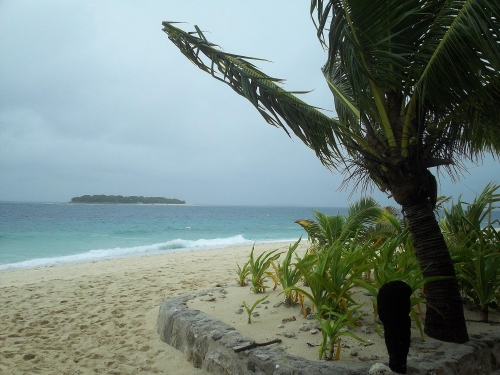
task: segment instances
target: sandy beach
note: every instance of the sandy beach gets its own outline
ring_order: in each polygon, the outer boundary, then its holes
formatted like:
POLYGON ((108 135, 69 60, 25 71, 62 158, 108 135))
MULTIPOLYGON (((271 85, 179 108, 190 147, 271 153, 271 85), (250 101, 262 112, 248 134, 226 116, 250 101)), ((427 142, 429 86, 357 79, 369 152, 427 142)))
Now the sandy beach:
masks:
MULTIPOLYGON (((192 375, 206 373, 192 367, 180 352, 160 341, 156 332, 156 319, 161 302, 171 297, 212 288, 219 284, 234 284, 236 276, 236 262, 243 263, 248 257, 251 247, 241 246, 222 249, 175 253, 171 254, 62 265, 32 269, 9 270, 0 272, 1 301, 0 306, 0 373, 11 374, 128 374, 142 372, 148 373, 192 375)), ((287 248, 288 244, 256 245, 256 250, 263 251, 282 247, 287 248)))
MULTIPOLYGON (((0 374, 120 374, 147 373, 191 375, 206 373, 195 368, 185 360, 183 354, 159 340, 156 330, 156 320, 161 302, 171 297, 215 288, 220 285, 229 286, 227 296, 214 301, 193 301, 193 304, 205 304, 205 309, 215 311, 217 305, 227 321, 245 335, 255 335, 255 340, 263 340, 275 334, 283 316, 297 316, 297 322, 286 323, 307 341, 315 345, 320 341, 320 333, 314 336, 307 332, 298 331, 298 326, 304 322, 296 310, 271 306, 282 298, 278 290, 271 295, 269 305, 262 305, 261 314, 251 326, 246 323, 246 313, 235 314, 242 301, 254 302, 255 296, 249 289, 235 287, 236 263, 242 264, 249 258, 250 245, 229 248, 73 264, 33 269, 9 270, 0 273, 0 286, 2 301, 0 305, 0 374), (272 314, 272 320, 266 327, 264 310, 272 314)), ((374 325, 367 337, 375 344, 360 348, 360 355, 380 355, 380 362, 385 362, 383 341, 374 331, 374 325)), ((256 253, 279 248, 284 251, 289 244, 275 244, 256 245, 256 253)), ((304 350, 292 345, 288 344, 297 355, 304 355, 304 350)), ((481 325, 485 332, 499 329, 488 325, 481 325)), ((348 360, 350 343, 340 359, 348 360)), ((309 350, 309 356, 317 356, 317 347, 309 350)), ((373 322, 373 317, 366 316, 367 326, 373 322)), ((305 241, 298 250, 303 252, 307 245, 305 241)), ((499 320, 496 312, 490 319, 499 320)))

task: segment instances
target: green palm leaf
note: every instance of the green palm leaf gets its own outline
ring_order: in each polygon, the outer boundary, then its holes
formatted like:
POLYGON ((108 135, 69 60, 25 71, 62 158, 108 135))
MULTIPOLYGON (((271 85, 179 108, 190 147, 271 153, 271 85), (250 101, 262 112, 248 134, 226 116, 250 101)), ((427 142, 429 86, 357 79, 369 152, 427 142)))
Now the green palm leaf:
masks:
POLYGON ((288 92, 278 85, 282 80, 271 77, 262 72, 248 60, 264 60, 222 52, 215 44, 208 42, 198 27, 196 33, 188 33, 174 26, 172 22, 163 22, 164 30, 172 41, 188 59, 201 69, 210 74, 215 78, 227 84, 236 92, 249 100, 269 124, 282 128, 288 133, 288 128, 307 145, 313 149, 323 164, 329 167, 335 167, 344 160, 338 147, 338 143, 347 143, 345 131, 349 132, 346 126, 339 121, 324 115, 318 108, 311 106, 297 98, 294 94, 299 94, 304 92, 288 92))

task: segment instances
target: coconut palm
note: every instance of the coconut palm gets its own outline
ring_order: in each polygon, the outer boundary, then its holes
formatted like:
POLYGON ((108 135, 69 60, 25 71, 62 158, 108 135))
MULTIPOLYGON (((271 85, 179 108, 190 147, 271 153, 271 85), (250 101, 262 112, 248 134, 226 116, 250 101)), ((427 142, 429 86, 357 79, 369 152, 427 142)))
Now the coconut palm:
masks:
POLYGON ((500 233, 492 226, 498 223, 497 219, 483 228, 483 223, 488 217, 492 210, 499 207, 493 204, 500 202, 500 185, 489 183, 472 203, 463 202, 460 195, 457 203, 453 204, 450 209, 444 208, 444 216, 439 223, 446 240, 455 264, 455 268, 463 293, 474 301, 481 309, 481 321, 487 322, 489 305, 500 292, 500 233))
POLYGON ((317 221, 306 219, 299 219, 294 222, 301 225, 308 235, 308 239, 315 245, 322 246, 331 245, 338 240, 345 243, 351 241, 365 242, 370 240, 377 241, 382 241, 387 238, 400 233, 404 228, 403 223, 397 219, 397 209, 389 206, 384 208, 372 197, 364 197, 349 205, 347 215, 343 215, 329 216, 315 210, 314 214, 317 221))
POLYGON ((468 340, 462 305, 452 262, 433 210, 437 194, 437 182, 428 169, 437 166, 456 178, 464 159, 480 160, 486 151, 500 155, 500 105, 500 2, 496 0, 327 0, 311 0, 310 11, 317 28, 318 37, 328 56, 322 71, 334 97, 337 118, 332 118, 297 98, 296 93, 285 91, 280 85, 280 80, 266 75, 250 62, 258 60, 224 52, 208 40, 197 26, 192 34, 179 29, 171 22, 164 22, 164 31, 185 56, 200 68, 225 83, 252 103, 268 123, 292 132, 315 152, 320 161, 329 168, 343 171, 357 186, 366 187, 372 183, 391 194, 404 211, 414 243, 416 253, 425 277, 448 276, 443 280, 429 283, 426 287, 427 301, 436 308, 427 310, 425 331, 429 336, 446 341, 462 343, 468 340))
POLYGON ((463 202, 460 194, 457 199, 457 203, 453 203, 449 210, 444 206, 444 216, 439 223, 442 231, 448 243, 456 244, 463 243, 467 246, 478 241, 483 232, 495 230, 491 227, 482 228, 482 223, 486 220, 493 210, 500 207, 493 205, 500 202, 500 185, 490 182, 485 187, 481 193, 476 197, 472 203, 463 202))
POLYGON ((313 244, 326 245, 331 245, 337 240, 345 242, 357 238, 362 239, 366 237, 370 227, 378 219, 382 217, 382 209, 376 200, 371 197, 364 197, 349 205, 347 215, 341 215, 331 216, 325 215, 318 211, 314 211, 317 222, 307 219, 299 219, 294 222, 301 225, 308 234, 310 240, 313 244))

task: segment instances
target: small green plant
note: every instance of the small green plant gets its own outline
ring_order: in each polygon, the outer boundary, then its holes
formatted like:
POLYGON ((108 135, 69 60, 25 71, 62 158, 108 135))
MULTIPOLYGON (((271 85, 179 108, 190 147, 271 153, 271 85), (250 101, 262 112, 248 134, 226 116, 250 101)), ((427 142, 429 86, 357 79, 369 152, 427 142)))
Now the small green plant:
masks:
POLYGON ((299 240, 289 247, 289 249, 282 264, 271 261, 271 264, 275 271, 276 277, 279 283, 283 287, 285 296, 285 305, 290 306, 294 305, 297 299, 297 292, 293 290, 289 290, 288 288, 297 284, 301 277, 301 274, 298 268, 292 262, 292 256, 295 252, 301 240, 299 237, 299 240))
POLYGON ((362 260, 364 253, 353 251, 355 249, 344 250, 345 244, 340 241, 335 241, 332 245, 318 252, 318 260, 311 272, 302 261, 298 261, 296 266, 309 286, 309 291, 305 289, 295 286, 291 286, 284 290, 294 290, 300 293, 311 301, 320 317, 327 318, 331 311, 342 313, 347 311, 350 305, 355 304, 351 297, 355 279, 360 276, 367 267, 362 260))
POLYGON ((346 327, 356 327, 356 322, 361 316, 353 316, 352 313, 359 309, 363 305, 359 305, 355 308, 342 314, 332 311, 330 316, 326 319, 322 319, 318 316, 318 320, 322 330, 322 343, 319 349, 319 360, 324 357, 328 360, 338 360, 340 357, 340 336, 349 336, 366 343, 367 342, 348 330, 342 330, 346 327), (333 354, 335 348, 335 344, 337 344, 337 350, 334 359, 333 354))
POLYGON ((255 301, 251 308, 250 308, 244 300, 243 303, 243 304, 245 308, 248 315, 248 324, 251 324, 251 316, 254 309, 263 301, 267 298, 269 297, 269 295, 265 295, 264 297, 255 301))
POLYGON ((264 252, 256 258, 254 256, 254 247, 253 245, 248 264, 251 275, 252 288, 251 288, 254 293, 260 293, 265 291, 268 286, 264 285, 264 281, 266 278, 270 278, 275 282, 274 289, 278 286, 278 281, 275 275, 271 272, 267 271, 271 264, 271 262, 276 260, 280 257, 281 253, 276 253, 278 249, 268 252, 264 252))
POLYGON ((500 252, 492 252, 483 249, 487 246, 482 243, 485 239, 480 236, 480 242, 476 243, 477 246, 472 246, 469 262, 465 264, 459 265, 457 275, 467 286, 468 296, 480 307, 480 321, 484 322, 488 322, 489 316, 489 305, 493 302, 500 292, 500 252), (474 252, 474 247, 480 248, 474 252))
POLYGON ((491 222, 489 217, 493 209, 498 208, 495 204, 500 202, 499 185, 489 183, 472 203, 463 202, 460 195, 457 203, 452 205, 450 209, 444 209, 444 217, 439 221, 453 260, 463 297, 472 301, 480 308, 481 313, 480 320, 484 322, 488 322, 488 307, 499 298, 500 289, 500 233, 492 225, 498 223, 497 219, 491 222), (488 223, 487 227, 482 227, 483 223, 488 218, 488 223))
POLYGON ((236 272, 238 276, 239 277, 235 280, 237 281, 239 286, 243 287, 247 285, 247 277, 248 277, 250 273, 250 269, 249 262, 246 262, 241 269, 238 263, 237 264, 238 269, 236 272))
POLYGON ((422 289, 427 282, 440 280, 444 277, 437 277, 423 278, 421 270, 413 252, 411 250, 402 251, 407 240, 408 232, 404 231, 394 237, 386 239, 380 246, 374 248, 367 244, 360 247, 358 251, 365 253, 372 252, 370 268, 374 269, 370 280, 356 279, 354 282, 365 289, 373 295, 372 300, 373 306, 374 322, 378 314, 377 298, 379 289, 385 284, 392 281, 400 280, 405 282, 411 287, 413 294, 410 300, 412 308, 410 312, 410 315, 420 332, 422 341, 425 340, 421 318, 422 315, 420 307, 420 303, 424 303, 424 299, 417 296, 417 292, 422 289))
POLYGON ((308 235, 309 239, 314 246, 331 246, 336 242, 361 241, 371 232, 371 228, 376 220, 382 215, 382 209, 378 203, 372 197, 364 197, 349 205, 347 216, 342 215, 330 216, 314 211, 316 221, 305 219, 301 219, 294 221, 298 224, 301 225, 308 235))

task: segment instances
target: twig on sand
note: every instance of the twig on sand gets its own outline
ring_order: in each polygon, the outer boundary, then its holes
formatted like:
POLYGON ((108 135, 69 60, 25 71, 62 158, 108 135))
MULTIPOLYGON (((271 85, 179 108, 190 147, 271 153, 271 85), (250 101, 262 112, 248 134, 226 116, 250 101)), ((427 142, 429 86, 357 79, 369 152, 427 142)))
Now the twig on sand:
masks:
POLYGON ((254 343, 248 345, 235 347, 233 350, 237 353, 240 352, 250 349, 252 349, 256 347, 265 346, 277 343, 281 343, 283 341, 280 339, 277 339, 262 343, 258 343, 254 342, 254 343))

